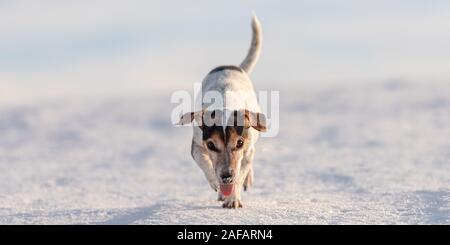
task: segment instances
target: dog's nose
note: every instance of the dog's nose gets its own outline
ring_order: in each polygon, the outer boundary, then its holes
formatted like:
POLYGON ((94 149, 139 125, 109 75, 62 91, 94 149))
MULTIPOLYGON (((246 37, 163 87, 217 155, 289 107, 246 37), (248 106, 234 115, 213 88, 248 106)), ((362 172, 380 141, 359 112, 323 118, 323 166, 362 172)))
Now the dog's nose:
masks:
POLYGON ((223 183, 228 184, 232 182, 233 178, 232 173, 230 172, 225 172, 227 173, 222 173, 221 176, 223 183))

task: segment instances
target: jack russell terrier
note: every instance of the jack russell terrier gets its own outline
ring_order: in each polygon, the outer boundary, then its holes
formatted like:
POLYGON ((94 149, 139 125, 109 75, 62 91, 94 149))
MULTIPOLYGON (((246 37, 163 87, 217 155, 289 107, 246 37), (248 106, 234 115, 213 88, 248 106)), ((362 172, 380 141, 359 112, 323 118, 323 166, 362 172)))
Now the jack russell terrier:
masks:
POLYGON ((260 54, 262 42, 262 33, 261 26, 256 16, 252 17, 252 39, 250 48, 246 57, 240 66, 227 65, 218 67, 209 72, 202 83, 201 99, 202 108, 197 111, 183 114, 180 119, 179 125, 183 125, 193 123, 193 136, 191 150, 192 157, 203 171, 212 189, 219 192, 218 200, 223 202, 223 208, 241 208, 241 190, 247 190, 253 183, 253 160, 255 152, 255 145, 260 133, 266 131, 266 118, 259 107, 252 83, 249 76, 255 65, 260 54), (214 98, 214 104, 209 96, 220 94, 214 98))

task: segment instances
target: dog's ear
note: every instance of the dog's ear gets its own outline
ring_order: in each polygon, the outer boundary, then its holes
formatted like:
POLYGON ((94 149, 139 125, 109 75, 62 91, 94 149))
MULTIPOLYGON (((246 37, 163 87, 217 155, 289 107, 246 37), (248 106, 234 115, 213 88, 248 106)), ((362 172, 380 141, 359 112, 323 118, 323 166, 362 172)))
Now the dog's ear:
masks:
POLYGON ((267 130, 266 117, 263 113, 253 112, 246 109, 244 112, 245 114, 245 118, 248 123, 248 127, 252 127, 257 130, 261 132, 266 132, 267 130))
POLYGON ((175 125, 184 125, 192 123, 192 121, 196 118, 200 116, 202 116, 202 111, 198 111, 196 112, 189 112, 184 114, 180 117, 180 121, 175 125))

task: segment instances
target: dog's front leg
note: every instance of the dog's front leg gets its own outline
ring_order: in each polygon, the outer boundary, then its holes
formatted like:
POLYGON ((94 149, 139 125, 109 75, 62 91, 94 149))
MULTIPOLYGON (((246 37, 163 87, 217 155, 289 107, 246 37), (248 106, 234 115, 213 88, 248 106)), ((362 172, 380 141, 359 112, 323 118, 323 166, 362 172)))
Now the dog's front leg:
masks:
POLYGON ((194 142, 192 142, 191 153, 193 158, 204 173, 206 178, 210 185, 213 190, 217 192, 219 188, 219 184, 214 172, 214 168, 212 163, 207 154, 202 148, 202 147, 197 146, 194 142))

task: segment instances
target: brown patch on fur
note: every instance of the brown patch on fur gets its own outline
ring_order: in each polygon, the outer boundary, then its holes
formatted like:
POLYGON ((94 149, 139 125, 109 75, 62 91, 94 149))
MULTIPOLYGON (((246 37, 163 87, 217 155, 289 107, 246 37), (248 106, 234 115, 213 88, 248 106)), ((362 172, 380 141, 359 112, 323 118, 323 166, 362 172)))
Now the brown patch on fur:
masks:
POLYGON ((195 113, 196 112, 190 112, 183 114, 180 118, 179 123, 178 121, 178 125, 184 125, 189 124, 193 121, 195 113))
POLYGON ((193 113, 188 113, 184 114, 181 120, 184 123, 191 122, 195 118, 197 122, 201 122, 200 129, 202 130, 203 146, 205 150, 208 154, 215 167, 223 172, 230 168, 236 173, 241 160, 243 159, 244 153, 249 148, 248 139, 248 131, 251 127, 259 131, 266 131, 266 122, 264 114, 252 112, 247 110, 233 111, 230 116, 228 124, 226 126, 222 126, 223 121, 222 120, 223 112, 219 110, 214 111, 204 111, 193 113), (239 139, 243 141, 243 145, 239 147, 238 146, 239 139))
POLYGON ((224 139, 223 135, 223 131, 216 130, 218 131, 213 131, 213 132, 208 139, 208 141, 213 141, 213 142, 218 149, 219 151, 223 151, 225 147, 224 139))
POLYGON ((248 146, 247 140, 247 136, 248 128, 245 128, 245 126, 238 126, 234 125, 225 127, 225 133, 222 126, 217 126, 215 125, 210 127, 202 126, 204 144, 205 148, 208 148, 208 142, 212 142, 218 150, 213 150, 209 149, 208 151, 210 154, 211 159, 217 167, 224 169, 231 168, 236 173, 239 164, 243 157, 244 151, 248 146), (237 142, 241 139, 244 143, 241 147, 237 148, 237 142))
POLYGON ((228 147, 233 151, 237 149, 236 145, 238 140, 241 139, 244 141, 244 146, 247 139, 248 133, 247 135, 248 129, 246 129, 242 126, 228 126, 225 131, 226 133, 226 142, 228 147))
POLYGON ((248 145, 246 137, 243 137, 243 132, 248 130, 243 128, 243 126, 228 126, 226 129, 226 139, 227 151, 229 162, 230 165, 232 169, 236 170, 238 162, 242 159, 243 155, 243 150, 246 149, 247 145, 248 145), (237 145, 238 140, 243 140, 244 144, 241 148, 238 148, 237 145))
POLYGON ((248 125, 259 131, 264 132, 267 130, 266 118, 264 114, 260 113, 252 112, 248 110, 245 110, 245 116, 249 124, 248 125))

